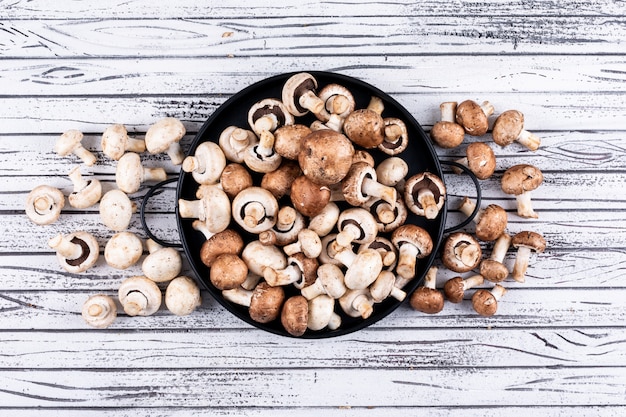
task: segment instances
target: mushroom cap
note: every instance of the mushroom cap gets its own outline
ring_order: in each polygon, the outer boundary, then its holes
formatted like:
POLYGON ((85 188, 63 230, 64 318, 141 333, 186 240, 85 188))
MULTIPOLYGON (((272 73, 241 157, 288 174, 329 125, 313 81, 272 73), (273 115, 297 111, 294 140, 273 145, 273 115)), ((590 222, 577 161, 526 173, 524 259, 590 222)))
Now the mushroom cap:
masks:
POLYGON ((306 176, 302 175, 294 180, 291 186, 290 195, 290 199, 295 209, 303 215, 309 217, 317 216, 329 203, 331 196, 331 191, 327 186, 316 183, 306 176))
MULTIPOLYGON (((283 86, 282 93, 282 101, 292 115, 297 116, 303 116, 309 112, 309 108, 304 107, 300 101, 301 97, 306 94, 316 94, 318 83, 314 76, 305 72, 301 72, 293 75, 287 80, 283 86)), ((314 113, 319 113, 323 107, 323 102, 318 99, 315 104, 315 108, 311 109, 314 113)))
POLYGON ((107 192, 101 198, 99 206, 99 211, 101 220, 105 226, 114 231, 123 231, 129 226, 134 209, 134 206, 127 194, 120 190, 115 189, 107 192))
POLYGON ((366 178, 376 181, 377 178, 375 169, 365 162, 358 162, 352 164, 349 171, 342 181, 342 192, 346 201, 353 206, 360 206, 364 204, 371 198, 363 192, 363 183, 366 178))
POLYGON ((352 142, 367 149, 372 149, 377 147, 385 140, 384 131, 385 125, 384 120, 381 115, 374 111, 369 109, 357 109, 349 114, 344 121, 343 128, 346 135, 352 142))
POLYGON ((501 179, 501 189, 507 194, 519 195, 526 192, 534 190, 543 182, 543 173, 536 167, 529 164, 518 164, 507 169, 504 173, 501 179))
POLYGON ((244 261, 236 254, 224 253, 216 257, 212 264, 209 273, 209 277, 212 284, 217 288, 221 290, 226 290, 239 287, 246 279, 248 274, 248 267, 244 261))
POLYGON ((341 133, 328 129, 312 132, 303 139, 301 150, 298 157, 299 163, 304 175, 314 182, 321 185, 332 185, 340 182, 347 174, 352 164, 352 159, 355 152, 353 145, 347 137, 341 133))
POLYGON ((524 231, 520 232, 513 236, 511 243, 515 248, 526 247, 531 249, 537 252, 543 252, 546 247, 546 242, 542 235, 538 233, 531 231, 524 231))
POLYGON ((66 156, 72 153, 80 145, 82 140, 84 136, 82 132, 75 129, 71 129, 64 132, 56 141, 54 147, 54 152, 61 156, 66 156))
POLYGON ((476 225, 475 233, 477 238, 483 241, 492 241, 497 239, 505 231, 508 221, 508 217, 506 211, 498 205, 494 204, 489 204, 483 211, 476 225))
POLYGON ((324 122, 327 122, 330 118, 331 114, 336 114, 342 118, 344 118, 353 111, 354 111, 356 104, 355 100, 351 92, 344 86, 335 83, 331 83, 326 85, 318 91, 318 96, 325 104, 325 112, 315 115, 324 122), (338 113, 336 108, 333 108, 334 99, 339 96, 342 96, 345 107, 342 112, 338 113))
POLYGON ((284 252, 274 245, 263 245, 259 240, 253 240, 246 245, 241 253, 241 257, 248 266, 249 271, 257 275, 264 276, 264 268, 268 267, 275 270, 283 270, 287 265, 287 260, 284 252))
POLYGON ((344 277, 344 283, 348 289, 364 289, 374 282, 384 267, 381 255, 377 250, 367 248, 357 254, 354 260, 348 268, 344 277))
POLYGON ((297 160, 300 152, 303 139, 313 131, 308 126, 301 124, 291 124, 293 125, 280 126, 274 133, 274 151, 284 158, 291 160, 297 160))
POLYGON ((472 100, 466 100, 458 104, 456 112, 456 122, 463 127, 466 133, 473 136, 480 136, 485 134, 489 128, 488 117, 478 103, 472 100))
POLYGON ((220 185, 229 198, 233 199, 238 193, 247 188, 253 186, 253 180, 249 171, 242 165, 238 163, 231 163, 226 165, 220 177, 220 185))
POLYGON ((266 98, 254 104, 248 111, 248 122, 253 131, 260 137, 262 130, 259 130, 255 125, 257 121, 265 116, 269 116, 273 118, 275 123, 275 127, 272 131, 281 126, 290 125, 294 123, 294 118, 285 105, 280 100, 273 98, 266 98))
POLYGON ((118 188, 128 194, 131 194, 138 191, 143 180, 144 169, 141 163, 140 157, 137 153, 131 152, 127 152, 119 159, 116 168, 115 180, 118 188))
POLYGON ((272 287, 265 282, 261 282, 254 288, 249 308, 249 313, 252 320, 261 323, 268 323, 278 318, 280 314, 285 297, 285 293, 282 286, 272 287))
POLYGON ((123 155, 126 150, 126 145, 128 138, 127 128, 122 124, 114 124, 107 127, 102 134, 101 143, 103 153, 112 159, 117 160, 123 155))
POLYGON ((495 314, 497 310, 498 304, 496 297, 488 290, 484 289, 479 289, 472 295, 472 305, 475 311, 479 314, 483 316, 491 316, 495 314))
POLYGON ((26 199, 25 212, 29 219, 36 224, 41 225, 47 225, 55 222, 60 216, 61 211, 65 204, 65 197, 61 191, 54 187, 46 185, 39 185, 29 192, 26 199))
POLYGON ((183 316, 191 314, 199 305, 200 307, 202 301, 199 287, 194 280, 186 276, 179 276, 171 281, 166 288, 164 300, 166 306, 169 311, 178 316, 183 316))
POLYGON ((347 227, 354 226, 359 230, 359 235, 354 238, 351 242, 358 243, 367 243, 373 241, 376 237, 378 233, 378 225, 376 220, 368 210, 357 207, 354 207, 343 210, 339 215, 337 223, 337 229, 342 233, 347 227))
POLYGON ((489 259, 483 259, 480 265, 480 274, 487 280, 493 282, 500 282, 506 279, 509 275, 509 271, 507 267, 503 264, 495 260, 489 259))
POLYGON ((520 111, 514 110, 508 110, 503 112, 498 116, 493 125, 492 134, 494 142, 501 146, 507 146, 516 140, 522 131, 524 126, 524 115, 520 111))
POLYGON ((261 181, 261 187, 268 190, 274 195, 276 199, 280 199, 285 195, 290 193, 291 187, 295 179, 302 175, 302 172, 299 166, 295 161, 289 160, 284 160, 279 167, 275 170, 264 174, 261 181))
POLYGON ((465 135, 465 130, 460 124, 449 121, 440 121, 435 123, 431 129, 430 134, 431 139, 440 147, 448 149, 457 147, 463 142, 465 135))
POLYGON ((446 281, 443 288, 444 293, 446 297, 450 302, 457 303, 462 302, 465 291, 465 288, 463 282, 463 277, 457 276, 446 281))
POLYGON ((328 202, 322 209, 320 212, 310 218, 308 228, 318 234, 318 236, 323 237, 329 234, 333 229, 337 221, 340 214, 339 206, 333 202, 328 202))
POLYGON ((215 234, 205 241, 201 246, 200 255, 201 260, 206 266, 211 267, 216 258, 220 255, 226 253, 237 255, 241 253, 244 247, 244 241, 239 233, 232 229, 226 229, 223 231, 215 234))
POLYGON ((155 282, 143 276, 133 276, 124 280, 121 284, 118 290, 118 298, 123 307, 125 312, 130 316, 146 316, 154 314, 160 307, 162 300, 162 295, 161 291, 155 282))
POLYGON ((463 232, 454 232, 445 239, 443 250, 442 261, 447 268, 455 272, 460 273, 467 272, 478 266, 481 260, 482 252, 479 242, 470 234, 463 232))
MULTIPOLYGON (((347 288, 344 282, 344 274, 340 267, 331 263, 323 263, 318 266, 316 273, 325 292, 331 297, 336 299, 342 296, 346 292, 347 288)), ((305 291, 306 287, 302 290, 305 291)))
POLYGON ((55 249, 59 243, 64 240, 70 241, 72 243, 80 246, 81 252, 79 256, 73 259, 69 259, 57 250, 57 258, 62 267, 67 271, 71 273, 82 273, 94 265, 95 265, 99 257, 99 245, 95 237, 90 233, 83 231, 76 231, 65 236, 59 235, 55 236, 49 241, 49 245, 55 249))
POLYGON ((392 156, 381 161, 375 169, 378 182, 384 185, 391 186, 395 186, 403 180, 404 180, 409 170, 408 164, 403 158, 392 156))
POLYGON ((135 234, 131 232, 125 231, 114 234, 105 245, 104 254, 105 259, 108 265, 114 268, 124 270, 138 262, 143 253, 143 245, 141 239, 135 234))
POLYGON ((178 250, 170 247, 162 247, 148 254, 142 263, 142 273, 148 278, 156 282, 164 282, 169 281, 178 276, 182 269, 182 258, 178 250))
POLYGON ((158 121, 150 126, 146 133, 145 138, 146 149, 151 153, 154 154, 166 152, 172 144, 177 143, 182 139, 186 132, 186 129, 181 121, 172 117, 166 117, 158 121))
POLYGON ((408 244, 414 245, 418 250, 417 258, 419 259, 428 256, 432 252, 433 246, 432 238, 426 230, 419 226, 408 223, 410 224, 405 224, 397 228, 391 235, 391 241, 399 251, 403 245, 408 244))
POLYGON ((253 131, 234 126, 229 126, 223 130, 219 137, 218 142, 220 147, 224 153, 225 157, 230 161, 237 163, 243 163, 245 151, 248 146, 256 144, 259 140, 253 131))
POLYGON ((293 336, 299 337, 303 335, 307 329, 308 325, 308 318, 309 314, 308 300, 304 297, 300 295, 297 295, 290 297, 284 302, 281 313, 281 323, 286 331, 293 336))
POLYGON ((409 301, 411 307, 415 310, 428 314, 435 314, 440 312, 444 306, 444 296, 439 290, 420 286, 411 295, 409 301))
POLYGON ((422 172, 414 175, 407 179, 405 183, 404 194, 404 198, 407 208, 415 214, 422 216, 426 215, 424 208, 419 201, 418 196, 419 190, 422 188, 426 188, 432 192, 438 209, 441 210, 445 202, 446 192, 446 188, 442 180, 437 176, 429 172, 422 172))
POLYGON ((97 294, 89 297, 84 303, 82 309, 81 314, 86 323, 92 327, 101 329, 109 327, 115 320, 117 316, 117 307, 112 297, 104 294, 97 294))
POLYGON ((87 181, 87 186, 86 186, 80 190, 72 192, 68 197, 68 201, 72 207, 80 209, 91 207, 99 201, 102 195, 102 189, 101 182, 94 178, 87 181))
POLYGON ((392 156, 402 153, 408 145, 409 140, 406 125, 401 119, 393 117, 387 117, 383 119, 385 128, 384 131, 384 140, 376 147, 385 154, 392 156), (386 130, 393 127, 400 131, 398 137, 389 137, 386 130))
POLYGON ((309 307, 309 316, 307 325, 310 330, 317 331, 327 327, 335 314, 334 310, 335 306, 335 299, 327 295, 320 295, 308 301, 309 307))
POLYGON ((182 169, 186 172, 191 172, 193 179, 199 184, 214 184, 218 182, 227 162, 224 153, 219 145, 215 142, 207 141, 199 144, 195 150, 193 157, 189 156, 183 160, 182 169))
POLYGON ((271 192, 263 188, 257 186, 253 186, 239 192, 232 202, 232 217, 238 225, 248 232, 257 234, 270 229, 275 225, 279 208, 277 200, 271 192), (256 224, 251 224, 246 221, 245 209, 251 204, 260 205, 264 210, 262 218, 256 220, 256 224))
POLYGON ((475 142, 468 145, 466 150, 466 154, 469 169, 480 179, 487 179, 494 173, 496 166, 496 160, 494 152, 488 144, 481 142, 475 142))

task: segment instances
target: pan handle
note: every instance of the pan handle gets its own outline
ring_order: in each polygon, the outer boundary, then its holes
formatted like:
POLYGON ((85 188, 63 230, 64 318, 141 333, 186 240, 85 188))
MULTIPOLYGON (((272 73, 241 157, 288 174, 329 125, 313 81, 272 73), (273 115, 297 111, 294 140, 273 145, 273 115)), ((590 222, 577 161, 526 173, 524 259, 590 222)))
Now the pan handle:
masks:
POLYGON ((476 205, 472 213, 462 222, 454 226, 448 228, 444 230, 444 234, 446 234, 460 229, 471 223, 479 211, 481 206, 482 194, 480 184, 478 179, 474 173, 465 166, 457 162, 453 161, 449 161, 439 160, 440 164, 452 166, 456 167, 464 171, 471 179, 474 183, 476 190, 476 205))
POLYGON ((176 182, 179 178, 171 178, 156 184, 149 189, 143 198, 142 203, 140 209, 140 218, 142 227, 147 236, 154 241, 163 247, 167 247, 182 248, 182 244, 178 243, 168 242, 156 237, 151 231, 148 226, 146 221, 145 214, 146 216, 145 210, 148 200, 159 190, 169 183, 176 182))

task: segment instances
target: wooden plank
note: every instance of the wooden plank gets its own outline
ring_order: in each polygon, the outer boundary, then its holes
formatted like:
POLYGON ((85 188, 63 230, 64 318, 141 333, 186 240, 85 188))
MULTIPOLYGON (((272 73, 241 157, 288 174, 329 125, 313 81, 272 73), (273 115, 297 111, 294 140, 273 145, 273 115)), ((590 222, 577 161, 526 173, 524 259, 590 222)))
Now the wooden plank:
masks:
POLYGON ((36 63, 22 59, 5 59, 0 62, 0 77, 5 81, 2 94, 8 96, 31 95, 55 95, 60 96, 97 95, 174 95, 184 91, 202 94, 231 94, 265 77, 302 70, 319 70, 337 72, 360 79, 388 92, 418 93, 433 92, 486 96, 490 93, 504 91, 553 93, 570 92, 592 92, 623 91, 626 62, 622 55, 602 55, 594 57, 571 55, 477 55, 458 65, 459 57, 447 55, 422 56, 408 55, 393 57, 379 55, 354 57, 350 65, 338 65, 336 57, 314 55, 299 57, 295 68, 292 56, 273 57, 269 67, 267 57, 207 57, 163 58, 132 60, 121 58, 96 59, 92 58, 40 59, 36 63), (255 72, 237 72, 232 69, 239 66, 255 68, 255 72), (394 77, 386 76, 392 70, 394 77), (437 70, 446 67, 445 73, 437 70))
POLYGON ((411 368, 416 371, 433 367, 446 368, 466 368, 479 364, 483 368, 501 368, 505 371, 521 365, 525 367, 621 367, 626 365, 626 330, 620 329, 495 329, 488 331, 481 329, 432 329, 383 331, 379 329, 367 329, 346 337, 308 341, 280 339, 281 349, 276 349, 277 336, 245 330, 145 332, 96 331, 68 332, 33 332, 14 334, 1 333, 4 354, 0 358, 0 374, 4 369, 19 370, 46 369, 63 371, 74 369, 138 370, 164 367, 158 364, 167 357, 167 367, 186 369, 228 368, 247 369, 340 368, 350 372, 363 368, 397 370, 411 368), (148 355, 145 346, 151 346, 148 355))
MULTIPOLYGON (((458 304, 446 303, 442 312, 436 315, 428 315, 412 310, 406 301, 390 315, 375 324, 373 328, 405 328, 410 329, 433 328, 481 328, 485 329, 500 328, 609 327, 622 323, 626 318, 626 306, 623 301, 626 296, 626 291, 623 287, 581 288, 560 287, 540 289, 530 288, 505 282, 508 292, 499 304, 498 312, 495 316, 488 318, 477 316, 469 301, 458 304)), ((83 302, 96 291, 52 291, 41 289, 32 291, 3 291, 0 295, 0 328, 7 330, 84 330, 88 328, 79 315, 83 302)), ((163 307, 156 315, 148 317, 127 317, 121 312, 111 329, 161 330, 168 329, 239 329, 252 327, 230 313, 207 294, 203 294, 203 304, 193 315, 183 317, 175 316, 163 307)), ((103 291, 97 291, 116 296, 116 287, 103 291)))
MULTIPOLYGON (((72 129, 99 134, 114 121, 122 121, 132 131, 146 131, 151 124, 163 117, 175 117, 183 121, 189 132, 196 132, 208 118, 228 97, 204 95, 183 95, 177 96, 135 97, 37 97, 0 97, 0 105, 7 110, 0 117, 0 134, 56 134, 72 129)), ((536 131, 621 130, 626 123, 626 112, 621 93, 565 93, 548 96, 544 93, 522 93, 498 92, 489 94, 488 98, 497 106, 509 108, 513 107, 523 111, 529 123, 527 129, 536 131)), ((438 110, 440 102, 459 100, 458 94, 433 92, 424 94, 392 94, 397 101, 409 111, 425 127, 431 126, 440 118, 438 110)), ((480 100, 485 97, 465 96, 461 99, 480 100)))
POLYGON ((103 56, 119 57, 208 56, 212 57, 239 56, 384 55, 463 54, 488 53, 492 54, 587 53, 591 43, 595 54, 611 54, 624 52, 621 41, 626 33, 624 16, 512 16, 502 19, 476 14, 465 16, 396 16, 354 17, 334 16, 326 15, 307 17, 305 25, 300 17, 281 17, 278 32, 275 18, 218 18, 119 20, 115 19, 37 20, 2 21, 4 42, 3 55, 8 58, 50 58, 54 57, 103 56))
POLYGON ((15 19, 66 18, 70 16, 80 16, 86 18, 110 18, 141 19, 147 16, 158 16, 164 18, 195 18, 201 16, 220 18, 247 17, 277 17, 277 9, 281 17, 298 16, 304 19, 308 17, 331 16, 351 17, 357 14, 363 16, 413 16, 418 17, 444 15, 461 16, 465 15, 502 16, 557 16, 566 15, 589 16, 624 16, 624 8, 621 3, 608 0, 561 0, 550 3, 539 2, 530 4, 522 2, 504 2, 489 0, 477 2, 452 2, 424 1, 417 3, 388 3, 382 8, 377 0, 347 0, 339 3, 333 2, 297 2, 286 0, 275 0, 272 7, 267 7, 266 3, 255 1, 235 0, 225 4, 200 5, 192 0, 178 0, 175 5, 164 3, 157 3, 147 0, 135 0, 121 3, 106 1, 84 0, 80 2, 63 2, 52 7, 44 0, 16 0, 5 6, 5 19, 15 19))
POLYGON ((417 372, 413 369, 365 369, 351 372, 351 378, 346 378, 344 369, 301 369, 283 370, 263 369, 253 370, 231 369, 119 371, 115 370, 76 370, 59 373, 55 371, 5 371, 0 377, 0 401, 22 407, 50 406, 71 408, 120 407, 156 407, 179 406, 182 401, 190 407, 318 407, 374 407, 391 404, 401 407, 419 407, 440 406, 443 402, 450 406, 492 406, 496 397, 500 404, 527 406, 539 404, 561 405, 626 405, 623 388, 626 383, 624 368, 512 368, 506 370, 506 378, 502 378, 502 369, 478 368, 441 369, 436 367, 417 372))

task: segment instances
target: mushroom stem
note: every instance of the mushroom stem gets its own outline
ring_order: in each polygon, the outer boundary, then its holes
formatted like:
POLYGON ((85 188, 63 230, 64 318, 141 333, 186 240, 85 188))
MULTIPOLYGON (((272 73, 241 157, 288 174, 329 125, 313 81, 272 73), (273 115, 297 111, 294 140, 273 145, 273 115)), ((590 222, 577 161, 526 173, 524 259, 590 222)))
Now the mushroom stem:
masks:
POLYGON ((492 115, 495 111, 493 104, 488 101, 483 101, 483 102, 480 106, 482 110, 485 114, 488 117, 492 115))
POLYGON ((415 245, 408 243, 402 244, 399 249, 398 264, 395 270, 399 276, 408 280, 412 279, 415 275, 415 269, 417 257, 420 254, 418 249, 415 245))
POLYGON ((534 211, 532 207, 531 196, 531 192, 523 192, 523 193, 516 195, 517 207, 517 212, 519 216, 527 218, 538 218, 538 214, 534 211))
MULTIPOLYGON (((476 203, 467 197, 464 197, 458 209, 464 214, 468 217, 472 214, 476 207, 476 203)), ((477 224, 481 217, 485 210, 480 208, 473 220, 477 224)))
POLYGON ((55 201, 53 197, 49 194, 45 194, 37 196, 34 200, 33 206, 37 214, 41 215, 46 214, 52 211, 54 204, 55 206, 55 201))
POLYGON ((236 288, 222 291, 222 294, 225 299, 233 303, 244 306, 249 307, 251 303, 253 292, 252 290, 247 290, 242 287, 238 287, 236 288))
POLYGON ((265 217, 265 207, 261 203, 256 201, 252 201, 244 206, 244 217, 243 221, 248 227, 252 228, 258 225, 261 220, 265 217))
POLYGON ((456 258, 461 260, 462 263, 466 265, 470 265, 474 263, 476 258, 476 253, 477 251, 474 245, 473 245, 468 242, 462 242, 454 247, 454 254, 456 258))
POLYGON ((440 104, 441 120, 443 122, 449 122, 456 123, 455 117, 457 105, 457 102, 444 102, 440 104))
POLYGON ((269 285, 273 287, 277 286, 288 285, 300 281, 303 277, 302 271, 297 264, 290 264, 285 268, 281 270, 276 270, 272 268, 266 267, 263 271, 263 276, 265 280, 269 285))
POLYGON ((298 98, 299 103, 303 108, 307 109, 316 115, 322 112, 325 106, 324 102, 311 90, 308 90, 298 98))
POLYGON ((484 283, 484 278, 483 276, 479 274, 475 274, 463 280, 463 289, 465 290, 473 288, 484 283))
POLYGON ((69 239, 61 234, 60 234, 50 239, 48 243, 50 247, 65 258, 71 260, 79 258, 83 252, 81 245, 74 243, 69 239))
POLYGON ((73 152, 74 154, 84 161, 85 165, 89 166, 93 166, 95 164, 96 160, 96 156, 88 150, 82 146, 78 146, 80 147, 75 148, 73 152))
POLYGON ((240 152, 244 150, 248 147, 250 143, 248 134, 246 130, 239 128, 235 128, 230 134, 228 139, 231 146, 236 152, 240 152))
POLYGON ((265 131, 270 132, 276 130, 279 124, 276 115, 272 114, 268 114, 262 117, 261 117, 255 121, 253 127, 256 132, 261 132, 265 131))
MULTIPOLYGON (((163 181, 167 178, 167 174, 163 168, 143 168, 143 181, 163 181)), ((179 165, 182 163, 182 159, 177 163, 174 165, 179 165)), ((170 158, 174 158, 171 156, 170 154, 170 158)), ((171 160, 174 161, 174 159, 171 160)), ((182 155, 182 150, 181 153, 182 155)))
POLYGON ((132 137, 127 137, 125 147, 127 151, 139 153, 146 151, 146 148, 145 141, 141 139, 131 138, 132 137))
POLYGON ((513 279, 518 282, 525 282, 525 275, 529 265, 529 261, 531 253, 531 248, 524 246, 520 246, 518 249, 513 268, 512 275, 513 279))
POLYGON ((378 220, 384 224, 388 224, 394 221, 396 216, 394 212, 394 208, 389 204, 385 202, 385 203, 378 204, 375 208, 375 212, 378 220))
POLYGON ((73 184, 74 192, 78 192, 82 190, 88 186, 89 182, 82 177, 79 166, 74 167, 68 175, 73 184))
POLYGON ((522 130, 516 140, 521 144, 525 146, 532 151, 536 151, 539 147, 541 143, 541 139, 534 134, 526 130, 522 130))
POLYGON ((126 302, 124 305, 124 310, 128 315, 133 316, 137 316, 140 312, 145 310, 148 304, 147 297, 142 293, 138 291, 133 291, 128 294, 127 293, 126 302))
POLYGON ((391 205, 392 209, 395 208, 396 201, 397 197, 397 192, 395 188, 384 185, 366 176, 363 180, 361 188, 363 194, 379 198, 384 201, 391 205))
POLYGON ((496 241, 493 247, 491 255, 489 259, 502 263, 503 263, 505 257, 510 247, 512 239, 510 235, 504 232, 496 241))
POLYGON ((260 135, 260 139, 259 143, 256 148, 256 153, 262 156, 268 157, 274 154, 273 145, 274 147, 275 138, 273 134, 269 131, 263 130, 260 135))
POLYGON ((393 124, 385 126, 384 132, 386 141, 389 142, 394 143, 398 141, 401 137, 403 133, 403 132, 402 128, 398 125, 396 124, 393 124))
POLYGON ((332 114, 340 115, 347 111, 350 107, 350 102, 346 96, 339 94, 337 94, 332 96, 326 101, 325 106, 326 110, 332 114))
POLYGON ((350 267, 358 255, 348 247, 340 245, 336 239, 331 244, 329 248, 329 254, 332 258, 337 260, 347 267, 350 267))
POLYGON ((342 247, 349 247, 353 241, 361 235, 361 231, 359 227, 351 223, 347 223, 349 224, 344 225, 342 230, 337 235, 335 239, 336 244, 342 247))
POLYGON ((275 226, 276 230, 281 231, 286 231, 292 228, 296 220, 297 216, 297 211, 293 207, 289 206, 284 206, 278 211, 277 216, 277 221, 275 226))
POLYGON ((380 98, 376 96, 372 96, 369 103, 368 104, 367 109, 373 111, 378 114, 381 115, 384 110, 384 104, 381 98, 380 98))
POLYGON ((430 267, 426 274, 424 278, 423 286, 426 288, 432 289, 436 289, 436 285, 437 281, 436 280, 438 269, 436 266, 431 266, 433 267, 430 267))
POLYGON ((170 144, 166 152, 169 157, 174 165, 181 165, 185 157, 184 153, 182 149, 182 148, 178 142, 173 142, 175 143, 170 144))
POLYGON ((418 192, 417 200, 422 206, 424 209, 426 219, 435 219, 439 212, 436 201, 434 195, 430 189, 426 188, 421 188, 418 192))

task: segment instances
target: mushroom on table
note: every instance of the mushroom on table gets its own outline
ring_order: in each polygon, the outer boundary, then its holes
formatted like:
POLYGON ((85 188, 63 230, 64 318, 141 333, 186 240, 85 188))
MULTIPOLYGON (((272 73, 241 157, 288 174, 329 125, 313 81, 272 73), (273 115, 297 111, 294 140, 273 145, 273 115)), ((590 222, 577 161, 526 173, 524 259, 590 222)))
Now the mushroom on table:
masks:
POLYGON ((182 268, 182 257, 177 249, 170 247, 164 247, 151 239, 147 239, 146 244, 148 254, 143 261, 141 267, 143 274, 148 278, 156 282, 166 282, 171 280, 178 276, 182 268))
POLYGON ((144 276, 132 276, 124 280, 121 284, 118 290, 118 298, 125 312, 130 316, 148 316, 154 314, 160 308, 162 300, 162 295, 161 291, 155 282, 144 276))
MULTIPOLYGON (((508 217, 506 211, 498 205, 494 204, 491 204, 486 207, 478 211, 473 220, 476 225, 475 234, 478 239, 484 241, 494 241, 505 232, 508 221, 508 217)), ((476 205, 472 200, 467 197, 464 197, 461 202, 459 209, 464 215, 469 216, 474 212, 476 205)))
POLYGON ((102 195, 102 187, 100 181, 94 178, 86 180, 82 177, 79 165, 70 171, 69 177, 73 184, 74 188, 72 193, 68 197, 68 201, 72 207, 81 209, 90 207, 96 204, 100 199, 102 195))
POLYGON ((159 120, 150 126, 147 131, 145 137, 145 145, 148 152, 155 154, 166 152, 174 165, 179 165, 183 162, 185 155, 180 145, 180 141, 186 133, 186 129, 181 121, 172 117, 167 117, 159 120))
POLYGON ((119 160, 116 167, 115 180, 118 188, 128 194, 132 194, 138 191, 142 183, 149 181, 163 181, 168 177, 165 171, 162 167, 154 168, 147 168, 142 166, 140 157, 137 153, 131 152, 126 152, 119 160))
POLYGON ((468 272, 479 265, 482 255, 482 251, 479 242, 470 234, 463 232, 454 232, 445 239, 443 248, 442 261, 447 268, 455 272, 460 273, 468 272))
POLYGON ((486 316, 491 316, 496 313, 498 306, 498 302, 507 291, 504 287, 497 283, 491 290, 484 289, 480 289, 475 292, 472 297, 472 305, 474 309, 479 315, 486 316))
POLYGON ((84 136, 82 132, 74 129, 65 132, 55 141, 54 150, 59 156, 66 156, 74 153, 77 156, 88 166, 93 166, 96 162, 96 156, 82 146, 82 141, 84 136))
POLYGON ((509 270, 504 264, 504 259, 511 244, 512 239, 510 235, 506 233, 502 233, 496 240, 489 258, 481 261, 480 268, 480 274, 489 281, 494 282, 500 282, 506 279, 509 275, 509 270))
POLYGON ((82 307, 81 314, 86 323, 90 326, 96 328, 101 329, 109 327, 115 320, 117 316, 117 307, 112 297, 104 294, 97 294, 89 297, 84 303, 82 307))
POLYGON ((489 127, 488 117, 494 113, 494 106, 488 101, 484 101, 481 105, 472 100, 466 100, 457 105, 455 117, 456 122, 463 127, 466 133, 473 136, 481 136, 485 134, 489 127))
POLYGON ((451 278, 445 282, 443 289, 445 296, 450 302, 459 303, 462 301, 467 290, 483 284, 484 282, 484 276, 476 274, 464 279, 459 276, 451 278))
POLYGON ((104 255, 106 261, 108 265, 114 268, 124 270, 137 263, 143 253, 143 245, 141 239, 134 233, 127 231, 123 231, 115 234, 109 239, 105 246, 104 255))
POLYGON ((538 136, 524 129, 524 117, 523 113, 517 110, 508 110, 503 112, 499 115, 494 123, 492 134, 494 142, 503 147, 508 145, 516 141, 532 151, 536 151, 540 147, 541 140, 538 136))
POLYGON ((440 291, 436 289, 436 276, 438 271, 437 267, 431 266, 425 276, 423 285, 417 288, 411 295, 409 300, 412 308, 418 311, 428 314, 435 314, 440 312, 444 306, 444 296, 440 291))
POLYGON ((457 102, 444 102, 440 104, 440 110, 441 114, 440 121, 436 122, 431 129, 430 134, 431 139, 439 146, 443 148, 453 148, 458 146, 463 142, 465 135, 464 127, 456 122, 456 114, 457 102))
POLYGON ((165 293, 164 299, 166 307, 169 311, 178 316, 183 316, 191 314, 195 309, 201 305, 202 300, 199 288, 194 280, 186 276, 179 276, 172 280, 167 286, 165 293))
POLYGON ((56 251, 58 260, 61 266, 67 271, 71 273, 81 273, 95 265, 99 257, 99 245, 95 237, 90 233, 83 231, 77 231, 67 235, 59 234, 52 238, 48 242, 49 246, 56 251))
POLYGON ((133 213, 136 211, 136 206, 130 199, 126 193, 118 189, 113 189, 105 193, 100 200, 99 209, 100 218, 103 224, 110 229, 117 232, 124 231, 129 225, 131 221, 133 213))
POLYGON ((113 160, 119 160, 123 155, 127 151, 139 153, 144 152, 146 149, 145 141, 143 140, 129 137, 126 127, 121 124, 113 124, 105 129, 102 135, 101 142, 103 153, 113 160))
MULTIPOLYGON (((487 144, 483 142, 473 142, 466 147, 466 156, 460 159, 456 160, 456 162, 466 167, 479 179, 484 180, 489 178, 494 173, 496 166, 496 157, 491 147, 487 144)), ((461 168, 453 167, 453 171, 459 174, 463 172, 461 168)))
POLYGON ((531 192, 539 187, 543 181, 543 175, 540 169, 530 164, 518 164, 507 169, 504 173, 501 179, 501 187, 504 192, 515 196, 517 204, 517 213, 520 217, 529 218, 538 218, 538 214, 533 209, 531 199, 531 192))
POLYGON ((544 251, 546 247, 546 242, 542 235, 538 233, 530 231, 523 231, 513 236, 511 243, 513 247, 517 248, 517 252, 512 273, 513 279, 518 282, 525 282, 525 275, 528 268, 531 252, 534 251, 540 253, 544 251))
POLYGON ((51 224, 57 221, 65 204, 65 197, 61 191, 55 187, 47 185, 39 185, 30 191, 26 198, 25 209, 25 213, 30 220, 36 224, 41 225, 46 225, 51 224))

